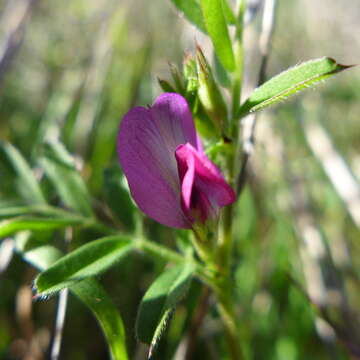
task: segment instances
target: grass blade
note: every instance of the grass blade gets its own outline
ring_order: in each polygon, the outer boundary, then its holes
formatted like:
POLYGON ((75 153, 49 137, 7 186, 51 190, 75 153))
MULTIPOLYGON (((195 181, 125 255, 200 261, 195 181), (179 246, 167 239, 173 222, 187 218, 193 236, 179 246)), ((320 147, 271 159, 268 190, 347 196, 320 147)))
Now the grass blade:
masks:
POLYGON ((216 53, 225 69, 229 71, 235 71, 235 61, 232 46, 224 13, 223 9, 222 0, 201 0, 201 6, 207 31, 213 43, 216 53))
POLYGON ((83 223, 83 219, 75 217, 63 218, 47 218, 25 217, 19 216, 21 217, 17 217, 1 221, 0 224, 0 238, 4 238, 20 231, 26 230, 41 231, 52 230, 64 228, 68 226, 78 225, 83 223))
POLYGON ((83 180, 79 172, 77 171, 73 157, 68 153, 63 144, 55 141, 44 144, 43 155, 40 161, 45 171, 57 190, 64 204, 86 216, 91 216, 92 212, 90 196, 83 180))
POLYGON ((31 168, 25 159, 19 151, 14 146, 9 143, 1 142, 0 145, 0 152, 4 153, 5 157, 12 167, 16 174, 16 180, 18 184, 19 191, 28 203, 35 204, 45 204, 46 202, 38 182, 35 177, 33 172, 31 168))

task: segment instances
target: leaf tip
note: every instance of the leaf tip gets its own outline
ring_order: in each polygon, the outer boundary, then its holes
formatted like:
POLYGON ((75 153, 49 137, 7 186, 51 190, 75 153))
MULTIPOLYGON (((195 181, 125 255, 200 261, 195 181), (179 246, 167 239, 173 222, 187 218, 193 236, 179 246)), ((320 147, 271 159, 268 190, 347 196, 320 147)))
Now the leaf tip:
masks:
POLYGON ((33 281, 32 284, 31 289, 33 294, 32 299, 34 301, 41 301, 48 300, 50 296, 49 294, 45 294, 40 291, 37 284, 38 278, 37 276, 33 281))
POLYGON ((331 57, 327 57, 327 59, 334 63, 337 67, 337 72, 340 71, 341 71, 354 67, 358 66, 360 64, 352 64, 348 65, 342 64, 337 62, 336 59, 335 59, 331 57))
POLYGON ((36 285, 33 285, 32 287, 33 297, 32 295, 32 300, 35 302, 39 301, 43 301, 48 300, 50 296, 49 295, 40 293, 37 288, 36 285))

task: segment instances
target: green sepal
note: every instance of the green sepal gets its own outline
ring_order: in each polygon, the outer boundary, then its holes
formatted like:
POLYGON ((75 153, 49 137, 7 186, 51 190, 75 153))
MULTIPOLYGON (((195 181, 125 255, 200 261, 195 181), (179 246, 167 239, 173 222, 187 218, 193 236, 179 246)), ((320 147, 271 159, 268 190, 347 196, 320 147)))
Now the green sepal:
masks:
POLYGON ((162 90, 165 92, 175 93, 176 91, 175 89, 168 81, 158 78, 158 82, 162 90))
POLYGON ((198 91, 198 96, 203 107, 206 113, 212 121, 219 134, 220 135, 224 133, 227 123, 227 107, 220 89, 213 76, 211 68, 200 47, 197 45, 196 56, 196 60, 199 84, 198 91))
POLYGON ((199 84, 197 72, 197 67, 195 58, 190 54, 186 54, 184 58, 183 66, 183 70, 185 82, 186 93, 188 94, 192 94, 194 93, 198 90, 199 84))

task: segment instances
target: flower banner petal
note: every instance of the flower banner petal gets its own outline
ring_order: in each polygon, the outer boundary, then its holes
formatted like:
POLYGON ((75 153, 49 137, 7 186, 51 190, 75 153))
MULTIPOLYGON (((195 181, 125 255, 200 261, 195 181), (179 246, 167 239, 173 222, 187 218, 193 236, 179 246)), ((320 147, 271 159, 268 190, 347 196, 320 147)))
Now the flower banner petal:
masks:
POLYGON ((196 148, 198 148, 199 143, 199 139, 196 133, 195 127, 191 112, 185 99, 181 95, 174 93, 164 93, 157 98, 150 110, 154 123, 155 123, 160 135, 165 143, 164 144, 170 153, 174 154, 177 147, 181 144, 185 144, 188 142, 196 148))
POLYGON ((197 136, 191 114, 185 99, 178 94, 166 93, 158 97, 153 107, 146 109, 142 107, 137 107, 129 111, 124 117, 121 123, 118 137, 117 148, 121 165, 127 178, 132 195, 139 208, 148 216, 165 225, 178 228, 189 228, 191 225, 184 215, 181 206, 180 185, 175 155, 176 148, 181 144, 188 142, 197 147, 197 136))

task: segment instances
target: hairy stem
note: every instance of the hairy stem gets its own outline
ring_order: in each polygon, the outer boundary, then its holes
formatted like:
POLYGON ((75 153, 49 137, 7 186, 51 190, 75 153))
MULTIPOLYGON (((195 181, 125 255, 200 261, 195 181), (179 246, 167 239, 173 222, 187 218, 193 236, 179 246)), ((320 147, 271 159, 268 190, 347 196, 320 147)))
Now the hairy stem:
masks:
MULTIPOLYGON (((217 264, 220 271, 221 284, 215 287, 215 291, 218 301, 219 312, 224 326, 225 335, 232 360, 239 360, 243 358, 238 333, 235 310, 235 305, 233 299, 231 272, 231 265, 233 242, 233 227, 234 203, 224 208, 221 225, 221 230, 218 243, 218 253, 217 264)), ((234 188, 235 184, 235 176, 236 166, 235 161, 238 144, 238 134, 239 122, 236 116, 240 107, 243 76, 243 21, 246 5, 246 0, 242 0, 238 5, 238 10, 236 30, 234 42, 234 50, 236 65, 236 69, 232 76, 231 99, 232 97, 230 124, 232 144, 231 142, 231 150, 227 155, 227 179, 230 185, 234 188)))
POLYGON ((213 285, 213 271, 212 267, 208 268, 204 267, 199 262, 192 258, 185 257, 174 251, 164 246, 157 244, 152 241, 147 240, 143 238, 137 238, 136 241, 136 248, 145 253, 150 255, 151 257, 161 259, 165 261, 170 262, 174 264, 185 264, 191 262, 193 263, 196 269, 195 271, 198 278, 207 284, 212 287, 213 285))
POLYGON ((239 5, 237 20, 235 36, 234 43, 234 52, 236 67, 234 72, 232 75, 232 87, 231 91, 232 95, 232 105, 231 120, 235 123, 235 115, 238 111, 240 106, 242 85, 243 79, 243 67, 244 63, 243 56, 244 58, 243 49, 243 21, 246 5, 246 1, 242 0, 239 5))
POLYGON ((196 312, 192 320, 191 326, 188 335, 188 343, 184 360, 191 360, 196 347, 196 344, 202 324, 205 317, 207 313, 209 306, 209 300, 211 293, 209 287, 205 286, 202 293, 201 298, 197 307, 196 312))
POLYGON ((241 347, 239 339, 239 333, 237 325, 235 309, 235 305, 233 299, 231 282, 226 278, 216 292, 217 297, 218 301, 218 308, 224 327, 224 332, 225 336, 231 356, 231 360, 242 360, 243 356, 241 347))

